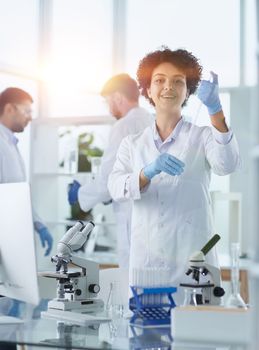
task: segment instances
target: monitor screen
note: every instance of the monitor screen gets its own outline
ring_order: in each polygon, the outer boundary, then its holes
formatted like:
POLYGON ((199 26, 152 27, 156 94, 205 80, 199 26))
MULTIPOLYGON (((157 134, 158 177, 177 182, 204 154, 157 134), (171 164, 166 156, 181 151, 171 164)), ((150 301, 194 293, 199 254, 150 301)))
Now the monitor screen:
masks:
POLYGON ((35 305, 39 303, 39 296, 37 274, 34 234, 30 190, 29 183, 16 183, 0 184, 0 295, 27 302, 35 305))

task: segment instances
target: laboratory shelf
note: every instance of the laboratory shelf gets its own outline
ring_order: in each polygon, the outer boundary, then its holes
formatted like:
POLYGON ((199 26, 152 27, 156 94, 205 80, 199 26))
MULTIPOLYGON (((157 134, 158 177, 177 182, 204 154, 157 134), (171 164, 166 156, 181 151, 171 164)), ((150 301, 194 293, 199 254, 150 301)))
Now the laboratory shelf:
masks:
MULTIPOLYGON (((56 221, 46 221, 46 224, 51 225, 64 225, 71 226, 75 224, 76 222, 81 221, 85 224, 89 221, 79 220, 58 220, 56 221)), ((97 225, 104 226, 114 226, 115 224, 115 222, 108 222, 104 221, 102 222, 94 221, 95 226, 99 226, 97 225)))

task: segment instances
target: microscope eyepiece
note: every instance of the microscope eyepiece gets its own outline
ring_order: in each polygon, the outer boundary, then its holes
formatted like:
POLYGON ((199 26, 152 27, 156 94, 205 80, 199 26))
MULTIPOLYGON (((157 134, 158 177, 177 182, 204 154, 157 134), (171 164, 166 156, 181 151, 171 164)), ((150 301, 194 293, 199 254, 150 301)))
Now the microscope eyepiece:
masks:
POLYGON ((220 239, 221 237, 217 234, 215 234, 205 245, 201 250, 205 256, 210 250, 211 250, 220 239))
POLYGON ((199 269, 193 269, 193 279, 197 281, 198 283, 199 281, 200 273, 199 269))
POLYGON ((208 269, 204 267, 201 272, 202 275, 205 276, 209 273, 208 269))

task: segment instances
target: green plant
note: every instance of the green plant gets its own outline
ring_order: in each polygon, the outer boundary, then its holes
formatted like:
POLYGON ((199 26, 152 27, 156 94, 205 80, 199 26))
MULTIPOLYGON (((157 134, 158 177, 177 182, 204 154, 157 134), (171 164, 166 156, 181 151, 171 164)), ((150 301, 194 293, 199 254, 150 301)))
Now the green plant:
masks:
MULTIPOLYGON (((91 161, 90 157, 100 157, 103 155, 103 151, 97 147, 93 147, 92 145, 94 141, 94 135, 88 132, 84 132, 78 136, 78 172, 91 172, 91 161)), ((81 209, 78 203, 71 206, 71 218, 79 220, 92 220, 92 216, 91 211, 85 212, 81 209)))
POLYGON ((93 147, 92 144, 94 140, 94 135, 91 133, 86 132, 81 134, 80 134, 78 138, 78 172, 91 172, 91 162, 90 157, 100 157, 103 155, 103 151, 99 148, 97 147, 93 147))

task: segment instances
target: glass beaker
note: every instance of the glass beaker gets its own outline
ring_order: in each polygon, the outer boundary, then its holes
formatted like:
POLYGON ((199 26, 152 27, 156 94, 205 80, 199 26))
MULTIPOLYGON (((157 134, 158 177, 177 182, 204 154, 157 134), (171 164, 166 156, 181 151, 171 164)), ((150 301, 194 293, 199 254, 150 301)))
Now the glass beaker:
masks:
POLYGON ((75 174, 78 170, 78 149, 77 138, 71 136, 67 142, 64 149, 64 172, 70 174, 75 174))
POLYGON ((101 166, 101 159, 103 159, 99 156, 97 157, 92 156, 90 157, 91 167, 91 173, 95 175, 99 174, 100 164, 101 166))
POLYGON ((239 283, 239 259, 240 247, 239 243, 231 243, 231 293, 227 300, 226 305, 226 307, 243 308, 247 309, 247 306, 241 296, 240 293, 239 288, 240 290, 239 283))
POLYGON ((194 288, 190 287, 186 287, 184 290, 184 297, 183 306, 189 306, 187 305, 197 306, 197 301, 196 296, 197 290, 194 288))
POLYGON ((122 294, 120 287, 120 282, 118 281, 112 281, 110 284, 110 289, 108 299, 106 304, 106 308, 109 313, 114 316, 118 315, 116 316, 122 317, 124 313, 124 308, 122 294))

